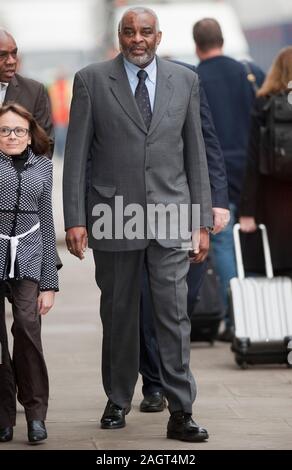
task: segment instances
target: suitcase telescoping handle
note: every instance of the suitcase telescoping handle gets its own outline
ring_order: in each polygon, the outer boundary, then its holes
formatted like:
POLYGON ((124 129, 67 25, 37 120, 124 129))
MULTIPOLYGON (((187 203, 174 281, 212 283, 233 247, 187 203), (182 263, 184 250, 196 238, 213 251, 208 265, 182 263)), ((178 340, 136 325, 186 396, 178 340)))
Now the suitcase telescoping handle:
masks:
MULTIPOLYGON (((243 262, 241 246, 240 239, 240 224, 238 223, 233 226, 233 232, 235 248, 235 252, 237 267, 238 279, 245 279, 245 274, 243 262)), ((266 274, 267 278, 273 278, 273 271, 270 251, 267 233, 266 226, 263 224, 259 224, 258 227, 260 229, 262 236, 264 254, 265 262, 265 266, 266 274)))

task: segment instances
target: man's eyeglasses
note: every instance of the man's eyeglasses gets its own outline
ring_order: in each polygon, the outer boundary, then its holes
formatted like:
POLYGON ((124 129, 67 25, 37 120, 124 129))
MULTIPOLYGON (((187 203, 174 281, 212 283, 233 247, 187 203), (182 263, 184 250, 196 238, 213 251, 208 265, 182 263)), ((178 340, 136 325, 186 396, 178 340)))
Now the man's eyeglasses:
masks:
POLYGON ((4 127, 0 127, 0 136, 3 137, 7 137, 12 133, 10 132, 14 132, 15 136, 21 138, 27 135, 29 131, 29 129, 21 127, 16 127, 12 129, 12 128, 7 127, 3 126, 4 127))

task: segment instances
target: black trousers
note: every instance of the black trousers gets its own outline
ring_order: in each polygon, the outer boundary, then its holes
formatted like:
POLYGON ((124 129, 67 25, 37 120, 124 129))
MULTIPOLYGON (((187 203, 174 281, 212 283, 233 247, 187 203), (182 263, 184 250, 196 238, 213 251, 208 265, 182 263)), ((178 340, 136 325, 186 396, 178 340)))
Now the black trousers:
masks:
POLYGON ((47 411, 49 387, 47 370, 43 354, 41 339, 41 322, 37 310, 38 283, 28 280, 10 280, 10 285, 13 314, 12 334, 14 338, 12 360, 9 353, 7 333, 5 319, 5 306, 4 302, 5 288, 5 283, 0 280, 0 340, 1 344, 0 369, 0 428, 14 426, 16 419, 16 393, 19 401, 24 407, 27 421, 34 420, 45 420, 47 411))
MULTIPOLYGON (((154 322, 153 306, 150 291, 147 269, 144 267, 142 286, 142 293, 140 307, 140 366, 139 371, 142 377, 143 384, 142 391, 143 395, 145 396, 154 392, 163 392, 163 387, 160 379, 159 370, 159 364, 160 360, 154 322)), ((191 316, 197 296, 205 275, 207 267, 207 260, 198 264, 191 264, 187 277, 188 291, 187 306, 188 304, 188 314, 191 316)))

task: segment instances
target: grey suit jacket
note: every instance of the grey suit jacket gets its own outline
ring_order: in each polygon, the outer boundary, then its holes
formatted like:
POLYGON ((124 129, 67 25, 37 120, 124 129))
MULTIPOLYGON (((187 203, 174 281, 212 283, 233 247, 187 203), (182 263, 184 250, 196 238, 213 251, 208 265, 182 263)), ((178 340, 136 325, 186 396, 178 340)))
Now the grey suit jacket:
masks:
MULTIPOLYGON (((89 238, 89 246, 94 249, 114 251, 144 249, 150 241, 145 238, 129 240, 116 238, 96 240, 92 233, 95 220, 92 211, 95 205, 104 203, 110 205, 115 218, 115 196, 123 196, 123 206, 133 203, 141 204, 146 214, 146 204, 200 204, 201 226, 212 226, 212 216, 210 186, 204 144, 201 130, 198 76, 191 71, 174 63, 157 58, 157 80, 155 100, 152 121, 148 132, 133 96, 124 67, 122 54, 110 61, 91 65, 78 72, 75 76, 68 134, 65 154, 63 188, 65 229, 76 226, 88 226, 89 238), (90 161, 90 181, 88 191, 88 200, 86 209, 87 175, 88 161, 90 161)), ((179 246, 181 240, 157 240, 164 246, 179 246)))
POLYGON ((19 104, 28 110, 34 117, 38 123, 46 132, 50 139, 51 157, 53 153, 54 141, 54 134, 51 116, 51 111, 49 98, 43 84, 31 79, 23 77, 19 74, 15 74, 8 87, 3 105, 11 101, 19 104))

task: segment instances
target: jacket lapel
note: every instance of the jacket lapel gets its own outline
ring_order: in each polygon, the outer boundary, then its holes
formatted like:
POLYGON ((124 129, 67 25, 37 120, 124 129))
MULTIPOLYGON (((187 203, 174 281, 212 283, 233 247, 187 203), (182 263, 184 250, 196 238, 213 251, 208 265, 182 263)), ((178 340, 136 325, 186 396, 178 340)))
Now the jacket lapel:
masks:
POLYGON ((8 86, 7 91, 5 97, 4 103, 2 104, 6 104, 10 101, 17 101, 18 96, 20 92, 20 88, 18 84, 17 78, 15 75, 10 82, 8 86))
MULTIPOLYGON (((28 156, 27 160, 24 166, 27 167, 27 166, 31 166, 38 162, 39 156, 35 155, 30 146, 27 147, 28 156)), ((12 158, 1 151, 0 152, 0 160, 3 160, 11 166, 12 166, 12 158)), ((45 158, 47 157, 43 157, 41 158, 45 158)))
POLYGON ((109 76, 111 81, 110 86, 112 92, 119 103, 125 112, 136 125, 146 134, 148 132, 145 124, 137 106, 135 99, 133 95, 123 63, 123 57, 120 53, 113 62, 113 66, 109 76))
POLYGON ((162 60, 157 57, 157 79, 155 95, 155 99, 152 119, 148 134, 148 135, 152 134, 155 129, 158 125, 166 111, 173 93, 173 86, 170 80, 171 74, 167 66, 167 62, 162 60))
MULTIPOLYGON (((28 146, 28 158, 26 164, 25 162, 25 167, 28 166, 32 166, 38 162, 39 156, 35 155, 31 148, 31 147, 28 146)), ((41 158, 45 158, 47 157, 43 157, 41 158)))

